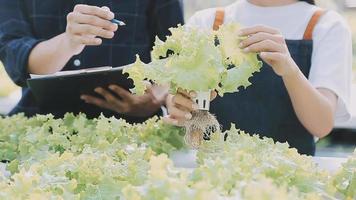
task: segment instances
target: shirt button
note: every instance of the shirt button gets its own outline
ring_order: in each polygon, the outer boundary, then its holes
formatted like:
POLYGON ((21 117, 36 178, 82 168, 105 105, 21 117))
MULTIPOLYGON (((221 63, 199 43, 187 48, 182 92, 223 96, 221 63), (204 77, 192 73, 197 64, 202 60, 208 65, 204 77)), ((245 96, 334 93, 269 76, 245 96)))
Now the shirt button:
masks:
POLYGON ((73 63, 75 65, 73 66, 79 67, 81 65, 81 61, 79 59, 75 59, 73 63))

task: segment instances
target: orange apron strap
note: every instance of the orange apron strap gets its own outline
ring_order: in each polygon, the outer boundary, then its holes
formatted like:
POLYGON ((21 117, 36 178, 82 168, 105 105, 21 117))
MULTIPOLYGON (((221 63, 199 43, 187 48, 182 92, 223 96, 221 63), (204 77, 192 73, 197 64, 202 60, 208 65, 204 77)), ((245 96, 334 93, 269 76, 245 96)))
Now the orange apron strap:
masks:
POLYGON ((315 27, 322 16, 325 12, 325 10, 321 9, 320 9, 316 11, 315 12, 311 18, 307 27, 304 34, 303 39, 306 40, 312 40, 313 38, 313 32, 315 27))
POLYGON ((218 8, 216 11, 215 19, 214 22, 213 26, 213 30, 215 30, 215 31, 219 29, 219 28, 224 22, 225 15, 225 11, 224 8, 218 8))

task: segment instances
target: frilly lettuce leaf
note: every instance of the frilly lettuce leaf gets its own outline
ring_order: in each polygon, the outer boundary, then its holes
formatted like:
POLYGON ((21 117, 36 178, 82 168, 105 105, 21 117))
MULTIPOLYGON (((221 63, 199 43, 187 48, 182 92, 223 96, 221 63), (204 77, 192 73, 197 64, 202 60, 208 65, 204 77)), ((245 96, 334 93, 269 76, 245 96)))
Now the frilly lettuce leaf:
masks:
POLYGON ((220 27, 215 33, 218 39, 219 43, 219 47, 221 51, 222 55, 224 59, 224 63, 227 65, 232 65, 239 66, 244 60, 245 55, 240 48, 239 45, 242 39, 242 38, 238 36, 238 34, 240 27, 238 24, 228 24, 220 27))
POLYGON ((138 94, 143 94, 145 87, 142 81, 147 79, 153 81, 158 84, 170 85, 172 93, 176 91, 178 87, 190 91, 202 91, 217 90, 221 96, 228 91, 230 93, 238 91, 238 87, 242 86, 246 87, 251 84, 248 80, 255 72, 259 71, 261 64, 257 58, 257 54, 250 53, 245 55, 238 46, 241 39, 237 35, 239 28, 239 24, 228 24, 221 26, 220 31, 208 31, 194 27, 179 26, 170 30, 172 34, 168 36, 166 41, 164 42, 157 38, 152 53, 152 62, 148 64, 142 63, 138 57, 136 63, 129 68, 125 70, 133 80, 136 86, 135 91, 138 94), (217 39, 220 44, 216 44, 217 39), (235 66, 230 69, 231 65, 235 66))
POLYGON ((246 61, 245 61, 238 67, 234 67, 230 69, 227 70, 223 75, 220 89, 218 89, 219 94, 221 95, 225 93, 232 93, 238 91, 239 86, 243 86, 245 89, 252 84, 249 80, 253 75, 253 73, 258 72, 259 72, 261 67, 262 67, 262 63, 257 60, 259 59, 255 58, 255 64, 252 65, 246 61))
MULTIPOLYGON (((213 134, 210 141, 204 141, 197 151, 197 166, 193 169, 176 168, 168 155, 173 150, 182 148, 184 143, 179 129, 166 125, 155 117, 142 124, 131 125, 119 119, 102 117, 92 120, 82 115, 67 114, 63 119, 56 119, 50 115, 27 118, 23 115, 0 118, 0 147, 14 149, 15 157, 7 168, 13 168, 11 177, 0 171, 0 199, 74 199, 121 199, 162 200, 171 199, 175 200, 186 199, 245 199, 249 200, 272 199, 313 200, 332 199, 355 199, 356 183, 356 151, 336 174, 320 169, 311 157, 298 154, 297 149, 291 149, 287 143, 275 143, 271 138, 261 138, 257 135, 252 136, 238 129, 233 124, 231 129, 222 134, 213 134), (51 147, 62 146, 65 151, 60 153, 51 147)), ((6 153, 0 159, 12 161, 6 153)))
POLYGON ((340 193, 344 195, 345 199, 355 199, 356 197, 356 148, 353 154, 343 166, 335 176, 333 180, 333 183, 335 187, 340 193))
MULTIPOLYGON (((138 60, 132 68, 127 70, 130 75, 139 89, 143 86, 137 78, 143 78, 142 76, 159 84, 170 84, 172 87, 177 86, 187 90, 204 91, 217 88, 219 83, 221 80, 221 74, 225 69, 221 62, 222 58, 219 50, 214 44, 214 36, 198 29, 192 29, 181 26, 171 29, 172 35, 168 37, 166 42, 163 42, 157 38, 152 53, 152 62, 146 66, 138 60), (137 74, 136 72, 140 72, 142 75, 137 74)), ((174 87, 173 91, 177 89, 174 87)))
POLYGON ((226 66, 232 67, 226 71, 223 75, 221 83, 222 87, 218 90, 220 95, 227 93, 232 93, 238 91, 237 89, 242 86, 246 88, 252 84, 248 79, 254 75, 252 74, 261 70, 262 64, 257 58, 257 54, 253 53, 249 53, 247 54, 243 52, 239 45, 243 37, 239 37, 237 36, 241 27, 237 24, 227 24, 220 27, 220 28, 216 33, 219 43, 219 47, 221 51, 224 61, 223 61, 226 66))
POLYGON ((144 94, 146 87, 144 83, 146 71, 147 66, 145 66, 145 62, 144 64, 140 59, 139 56, 136 56, 136 62, 131 66, 133 67, 128 67, 123 70, 124 73, 128 73, 129 74, 131 79, 134 81, 135 87, 133 90, 134 93, 139 94, 144 94))

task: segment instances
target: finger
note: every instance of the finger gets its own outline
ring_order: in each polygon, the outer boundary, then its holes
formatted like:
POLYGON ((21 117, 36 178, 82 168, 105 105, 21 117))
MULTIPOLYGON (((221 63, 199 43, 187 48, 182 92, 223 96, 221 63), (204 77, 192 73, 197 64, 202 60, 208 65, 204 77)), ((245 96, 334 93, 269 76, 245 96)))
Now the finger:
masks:
POLYGON ((80 13, 73 12, 69 14, 68 13, 67 20, 69 22, 75 22, 81 24, 87 24, 102 28, 109 31, 115 31, 118 29, 118 25, 110 22, 111 21, 109 21, 93 15, 89 15, 80 13))
POLYGON ((270 64, 276 61, 280 61, 284 59, 284 55, 280 53, 274 52, 262 52, 261 54, 260 52, 260 57, 266 62, 270 64))
POLYGON ((86 36, 74 35, 73 38, 73 40, 77 43, 85 45, 94 46, 101 45, 102 43, 102 39, 99 38, 95 38, 86 36))
POLYGON ((162 118, 162 119, 164 123, 176 126, 182 126, 182 125, 178 120, 171 118, 169 115, 162 118))
POLYGON ((111 85, 110 84, 109 89, 115 93, 125 101, 133 102, 134 100, 134 95, 132 94, 128 91, 116 85, 111 85))
POLYGON ((152 91, 152 92, 156 93, 160 93, 167 94, 169 91, 169 87, 164 85, 160 85, 154 84, 155 85, 151 85, 150 88, 152 91))
POLYGON ((263 41, 253 44, 243 49, 243 50, 245 53, 249 53, 254 52, 252 53, 265 52, 282 52, 284 51, 281 45, 271 40, 263 40, 263 41))
POLYGON ((255 26, 247 28, 242 28, 240 31, 239 36, 247 36, 258 33, 259 32, 263 32, 273 34, 278 34, 281 32, 278 30, 277 29, 262 25, 258 25, 256 26, 255 26))
POLYGON ((181 89, 183 88, 178 88, 177 93, 182 95, 188 98, 191 98, 191 96, 188 91, 181 89))
POLYGON ((146 91, 146 92, 150 92, 151 91, 153 86, 152 85, 149 81, 144 81, 143 84, 145 85, 146 91))
POLYGON ((175 104, 174 107, 179 108, 177 109, 181 110, 185 112, 189 112, 189 113, 193 111, 191 109, 187 109, 186 107, 181 106, 177 104, 175 104))
POLYGON ((169 87, 157 85, 152 85, 149 89, 149 93, 154 97, 152 97, 153 99, 161 104, 163 104, 167 97, 169 89, 169 87))
POLYGON ((114 105, 114 106, 119 108, 119 109, 123 107, 123 103, 112 95, 111 93, 106 90, 102 88, 96 88, 95 91, 97 93, 104 97, 109 104, 114 105))
POLYGON ((194 91, 190 91, 189 94, 190 98, 194 99, 195 98, 197 97, 197 93, 194 91))
POLYGON ((190 120, 192 118, 192 114, 190 112, 186 112, 177 108, 178 107, 173 107, 169 108, 169 114, 171 117, 172 118, 177 120, 180 121, 190 120))
POLYGON ((197 105, 190 99, 185 96, 181 95, 182 94, 178 94, 174 96, 172 100, 174 104, 181 106, 186 110, 190 111, 190 112, 195 110, 197 109, 197 105))
POLYGON ((284 44, 285 42, 284 37, 281 35, 279 35, 275 34, 275 35, 268 33, 263 32, 259 32, 259 33, 254 34, 249 37, 241 42, 240 45, 241 48, 245 48, 253 44, 266 40, 271 40, 275 42, 280 44, 284 44))
POLYGON ((106 109, 111 110, 111 106, 105 101, 101 99, 91 96, 87 95, 82 95, 81 98, 83 100, 88 104, 90 104, 106 109))
POLYGON ((213 101, 217 96, 217 92, 215 90, 211 92, 210 102, 211 101, 213 101))
POLYGON ((106 6, 102 6, 101 8, 107 11, 110 11, 110 8, 106 6))
POLYGON ((74 11, 77 12, 89 15, 94 15, 107 20, 111 20, 115 18, 114 13, 112 13, 112 12, 95 6, 91 6, 82 4, 79 4, 75 6, 74 11))
POLYGON ((68 27, 71 33, 72 32, 73 34, 88 35, 93 35, 98 36, 104 38, 110 39, 114 37, 114 32, 103 29, 99 27, 87 24, 77 24, 73 25, 69 25, 68 27))

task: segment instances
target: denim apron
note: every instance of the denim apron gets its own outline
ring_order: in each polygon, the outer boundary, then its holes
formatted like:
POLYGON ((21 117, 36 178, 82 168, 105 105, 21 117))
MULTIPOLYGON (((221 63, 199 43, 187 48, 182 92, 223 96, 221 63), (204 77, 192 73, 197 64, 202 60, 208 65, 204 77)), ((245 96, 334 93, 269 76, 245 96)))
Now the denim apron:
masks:
MULTIPOLYGON (((284 143, 288 142, 290 146, 297 149, 300 154, 315 155, 315 145, 314 138, 310 132, 301 124, 296 115, 289 96, 284 84, 282 78, 275 74, 271 66, 264 62, 261 72, 256 73, 249 81, 253 84, 246 89, 242 89, 236 93, 223 95, 224 97, 219 97, 211 103, 211 112, 216 115, 224 130, 229 129, 232 122, 240 129, 252 134, 258 134, 261 136, 272 138, 276 141, 284 143)), ((308 77, 310 72, 313 47, 312 37, 311 37, 314 27, 323 12, 317 11, 313 16, 308 26, 303 40, 286 40, 288 48, 292 57, 304 75, 308 77)), ((213 27, 216 28, 221 21, 223 14, 218 14, 219 10, 213 27)))

